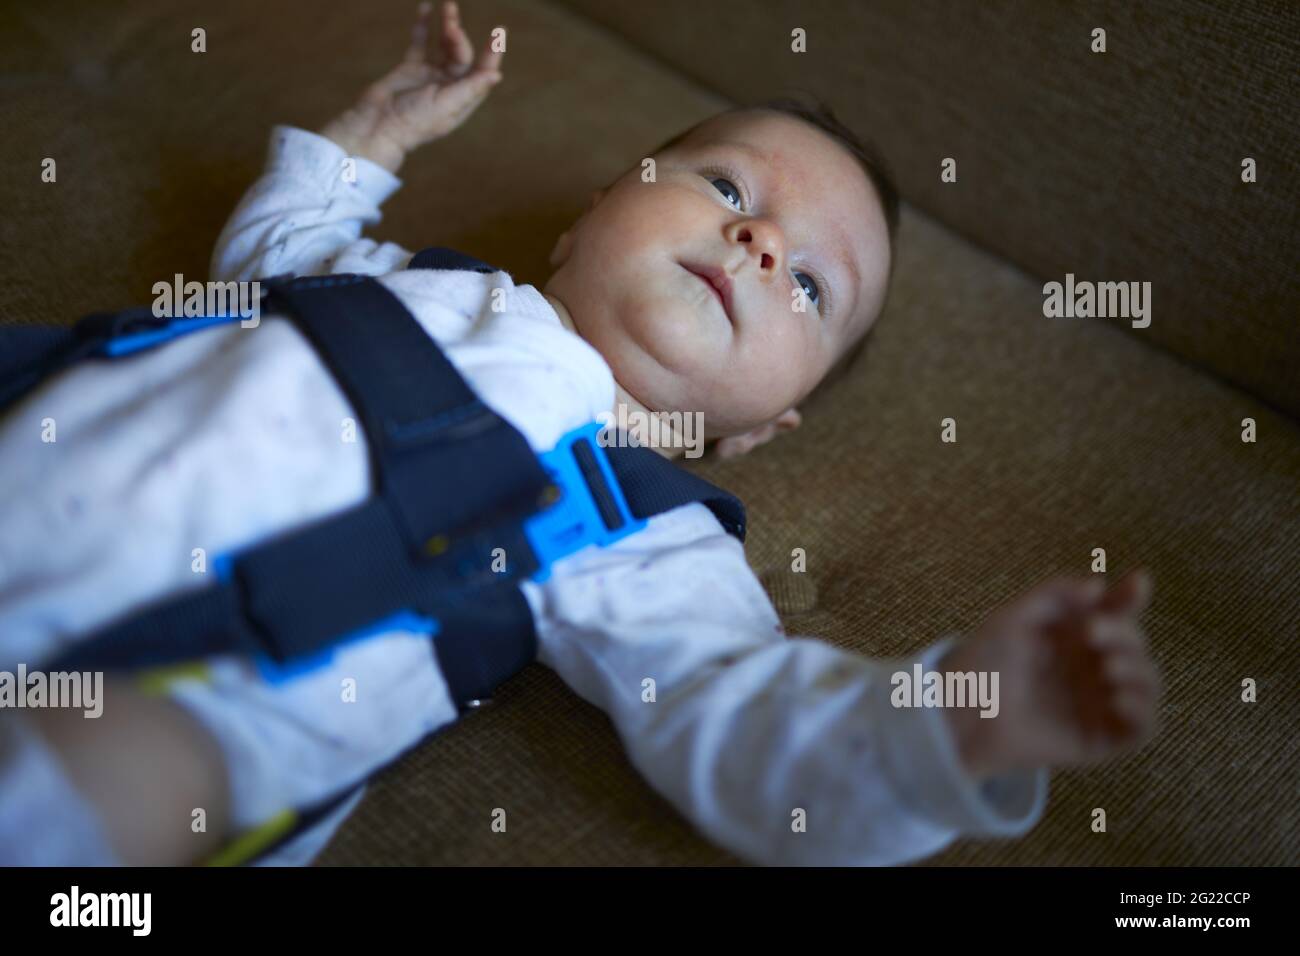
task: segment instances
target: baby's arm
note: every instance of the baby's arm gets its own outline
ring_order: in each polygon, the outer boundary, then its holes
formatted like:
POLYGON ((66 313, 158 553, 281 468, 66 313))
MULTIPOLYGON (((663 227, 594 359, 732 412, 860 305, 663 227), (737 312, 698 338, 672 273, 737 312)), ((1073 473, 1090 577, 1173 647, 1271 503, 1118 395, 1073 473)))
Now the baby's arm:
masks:
POLYGON ((246 192, 218 239, 209 270, 212 281, 247 281, 281 274, 318 275, 341 271, 378 275, 403 267, 412 254, 395 244, 359 238, 364 225, 380 221, 379 205, 402 185, 399 179, 362 157, 348 157, 339 146, 320 135, 281 124, 273 128, 265 173, 246 192))
POLYGON ((281 274, 316 275, 343 272, 378 275, 404 267, 412 254, 398 245, 360 238, 363 226, 380 221, 380 205, 402 185, 394 174, 409 151, 452 132, 471 115, 499 79, 502 53, 489 47, 476 62, 453 3, 443 3, 439 65, 427 61, 430 6, 422 3, 410 47, 400 65, 370 86, 355 105, 316 133, 280 124, 272 130, 266 171, 244 196, 219 237, 209 271, 213 281, 249 280, 281 274))
POLYGON ((265 173, 249 188, 218 238, 209 273, 215 282, 248 281, 288 273, 298 276, 319 276, 333 272, 356 272, 375 276, 401 268, 412 255, 390 242, 380 243, 360 238, 362 226, 380 221, 380 204, 402 185, 400 180, 362 157, 351 157, 352 166, 343 165, 350 157, 328 139, 291 126, 275 126, 272 133, 265 173))
POLYGON ((936 852, 960 835, 1015 836, 1030 830, 1042 813, 1047 789, 1046 760, 1017 770, 975 746, 983 765, 977 773, 960 751, 973 749, 942 709, 892 707, 892 676, 919 660, 927 671, 943 668, 946 654, 967 642, 945 638, 909 660, 877 661, 806 637, 785 638, 768 599, 746 565, 741 546, 720 531, 695 537, 712 519, 698 505, 652 520, 652 527, 605 553, 590 553, 584 566, 554 577, 543 589, 538 615, 543 657, 581 696, 608 712, 636 768, 704 834, 750 862, 769 864, 853 865, 902 863, 936 852))

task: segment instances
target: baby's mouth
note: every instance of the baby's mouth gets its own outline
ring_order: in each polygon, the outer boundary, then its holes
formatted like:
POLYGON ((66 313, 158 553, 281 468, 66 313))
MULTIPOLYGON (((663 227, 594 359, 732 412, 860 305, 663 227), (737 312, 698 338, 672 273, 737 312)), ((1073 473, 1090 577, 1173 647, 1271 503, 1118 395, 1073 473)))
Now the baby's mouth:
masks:
POLYGON ((706 284, 721 308, 730 323, 735 324, 733 304, 732 282, 724 270, 715 267, 705 266, 697 266, 681 262, 682 267, 706 284))

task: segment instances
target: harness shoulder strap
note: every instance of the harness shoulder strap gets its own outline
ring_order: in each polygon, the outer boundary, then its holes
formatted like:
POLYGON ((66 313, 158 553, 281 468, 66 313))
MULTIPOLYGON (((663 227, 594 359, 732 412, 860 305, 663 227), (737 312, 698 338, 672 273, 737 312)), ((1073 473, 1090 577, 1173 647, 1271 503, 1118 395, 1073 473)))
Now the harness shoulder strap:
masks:
POLYGON ((431 247, 422 250, 415 254, 406 268, 411 269, 460 270, 470 270, 485 273, 500 271, 498 268, 474 257, 447 247, 431 247))
POLYGON ((638 446, 608 448, 611 465, 634 516, 646 518, 689 503, 700 502, 709 508, 727 533, 744 542, 747 530, 745 509, 740 499, 660 455, 652 449, 638 446))
POLYGON ((48 325, 0 325, 0 414, 52 372, 89 352, 89 347, 80 347, 74 328, 48 325))
POLYGON ((0 382, 9 381, 19 371, 33 362, 68 343, 75 337, 72 328, 43 325, 5 325, 0 326, 0 382))
MULTIPOLYGON (((621 443, 606 448, 614 479, 628 503, 633 517, 643 519, 698 500, 709 507, 724 529, 743 542, 746 531, 744 506, 736 497, 689 472, 650 449, 621 443)), ((446 247, 428 247, 416 253, 408 265, 408 269, 456 270, 465 269, 488 273, 499 269, 471 255, 446 247)), ((598 502, 602 500, 601 488, 594 487, 598 502)))
MULTIPOLYGON (((0 414, 47 377, 79 360, 102 353, 110 341, 125 339, 131 333, 140 339, 142 330, 172 330, 172 335, 161 334, 157 341, 200 328, 203 324, 172 318, 154 316, 148 307, 92 314, 73 326, 2 324, 0 328, 0 414)), ((448 247, 428 247, 417 252, 408 264, 407 269, 464 270, 491 273, 500 269, 473 256, 448 247)), ((293 278, 285 274, 260 280, 264 285, 293 278)))

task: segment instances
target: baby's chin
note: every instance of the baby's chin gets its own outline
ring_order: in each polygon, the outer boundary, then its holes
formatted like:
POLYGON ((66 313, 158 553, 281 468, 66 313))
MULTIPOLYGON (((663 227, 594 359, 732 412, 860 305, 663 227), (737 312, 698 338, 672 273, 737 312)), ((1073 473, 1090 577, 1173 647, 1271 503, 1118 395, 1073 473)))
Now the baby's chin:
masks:
POLYGON ((705 442, 711 438, 705 427, 706 415, 702 410, 670 409, 668 403, 641 401, 616 380, 614 407, 607 418, 601 417, 604 423, 631 437, 636 443, 652 448, 668 458, 698 458, 703 452, 705 442))
MULTIPOLYGON (((585 340, 602 355, 615 380, 615 404, 624 403, 635 409, 663 414, 682 413, 703 416, 711 434, 735 434, 749 429, 745 423, 762 411, 755 408, 751 389, 741 389, 739 396, 729 383, 733 377, 727 361, 729 343, 708 329, 702 334, 689 323, 707 323, 711 317, 670 302, 650 319, 653 310, 633 309, 617 314, 607 310, 604 314, 617 316, 602 327, 587 327, 583 320, 577 323, 585 340)), ((778 415, 785 407, 773 411, 778 415)))
POLYGON ((704 436, 703 440, 710 441, 717 438, 741 434, 763 423, 758 422, 748 425, 737 415, 738 411, 721 406, 705 398, 678 397, 672 398, 662 397, 652 389, 639 392, 634 388, 628 388, 616 378, 614 407, 611 411, 617 425, 626 430, 630 424, 644 423, 647 417, 658 417, 661 423, 669 423, 677 432, 686 429, 691 436, 704 436))

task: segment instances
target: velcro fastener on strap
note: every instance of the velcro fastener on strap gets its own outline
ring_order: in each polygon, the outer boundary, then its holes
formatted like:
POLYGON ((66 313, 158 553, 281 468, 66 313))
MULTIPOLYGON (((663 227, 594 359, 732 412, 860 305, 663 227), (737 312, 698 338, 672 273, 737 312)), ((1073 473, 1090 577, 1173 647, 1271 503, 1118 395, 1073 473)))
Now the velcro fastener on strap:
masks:
MULTIPOLYGON (((535 567, 518 523, 511 520, 498 521, 451 540, 439 556, 412 559, 389 510, 381 499, 374 498, 327 521, 294 531, 235 556, 229 579, 239 590, 244 617, 261 636, 261 645, 274 661, 282 662, 307 654, 394 611, 410 607, 439 619, 455 593, 515 580, 535 567), (492 571, 492 552, 499 547, 512 558, 503 572, 492 571)), ((483 634, 485 645, 493 638, 483 634)))

